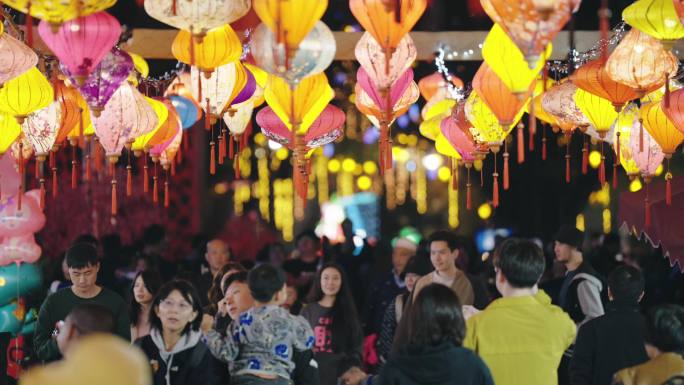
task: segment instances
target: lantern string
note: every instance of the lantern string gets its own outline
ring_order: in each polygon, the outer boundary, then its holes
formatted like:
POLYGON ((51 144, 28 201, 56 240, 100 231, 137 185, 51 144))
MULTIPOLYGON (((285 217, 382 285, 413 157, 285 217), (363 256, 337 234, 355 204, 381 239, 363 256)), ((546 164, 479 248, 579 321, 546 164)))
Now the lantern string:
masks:
POLYGON ((467 170, 467 174, 466 193, 466 209, 471 211, 472 207, 471 188, 471 182, 470 177, 472 165, 468 165, 466 166, 467 170))

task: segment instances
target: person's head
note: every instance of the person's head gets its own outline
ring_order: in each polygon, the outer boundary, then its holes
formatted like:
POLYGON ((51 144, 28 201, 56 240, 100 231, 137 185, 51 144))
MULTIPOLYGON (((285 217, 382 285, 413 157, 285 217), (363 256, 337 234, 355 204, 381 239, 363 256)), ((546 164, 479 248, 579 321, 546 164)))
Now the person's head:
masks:
POLYGON ((76 289, 83 291, 91 290, 96 284, 97 276, 100 266, 97 250, 92 244, 86 243, 78 243, 71 246, 66 253, 66 261, 71 282, 76 289))
POLYGON ((130 297, 131 297, 130 306, 130 321, 132 325, 137 323, 142 310, 150 307, 156 294, 162 286, 162 280, 159 274, 153 270, 144 270, 137 273, 132 283, 130 297))
POLYGON ((230 255, 229 248, 227 243, 219 239, 213 239, 207 243, 207 249, 205 254, 205 258, 212 272, 218 272, 222 267, 228 263, 230 259, 230 255))
POLYGON ((502 295, 507 296, 511 289, 527 289, 532 288, 536 285, 543 274, 545 269, 545 261, 542 250, 533 242, 529 240, 514 238, 509 238, 501 243, 494 257, 493 263, 496 273, 496 284, 497 288, 502 295))
POLYGON ((645 280, 640 270, 632 266, 627 265, 623 265, 617 267, 611 271, 608 277, 608 295, 611 301, 630 304, 636 304, 640 301, 644 294, 645 280))
POLYGON ((345 278, 343 269, 338 265, 334 263, 326 263, 317 274, 313 284, 313 286, 309 296, 309 302, 317 302, 327 296, 336 298, 343 292, 348 292, 348 283, 345 278))
POLYGON ((684 356, 684 309, 681 305, 669 304, 656 306, 648 312, 646 324, 645 343, 647 353, 651 359, 663 353, 674 352, 684 356))
POLYGON ((429 346, 435 346, 445 342, 449 342, 461 347, 465 334, 465 321, 461 311, 461 305, 455 293, 449 288, 440 284, 430 284, 420 291, 409 311, 407 317, 403 317, 401 322, 408 322, 405 326, 408 332, 407 345, 420 347, 429 346))
POLYGON ((584 234, 575 227, 567 225, 563 225, 556 234, 554 238, 554 252, 558 261, 564 264, 577 260, 577 258, 582 258, 582 252, 581 252, 584 234))
POLYGON ((284 308, 289 309, 298 301, 299 297, 298 292, 296 287, 291 285, 287 285, 286 288, 287 293, 287 297, 285 302, 283 305, 284 308))
POLYGON ((243 313, 254 306, 254 299, 251 294, 247 281, 248 273, 245 271, 240 271, 229 276, 224 283, 224 297, 226 301, 227 309, 229 317, 234 320, 238 319, 239 314, 243 313))
POLYGON ((406 287, 409 292, 412 292, 415 286, 415 284, 421 277, 430 273, 433 269, 430 263, 426 257, 422 255, 417 255, 410 258, 404 270, 404 280, 406 287))
POLYGON ((392 263, 395 273, 399 274, 403 273, 407 263, 411 257, 415 255, 418 248, 418 244, 411 239, 407 237, 400 237, 395 239, 393 243, 392 256, 392 263))
POLYGON ((187 333, 191 330, 198 331, 200 326, 202 317, 202 310, 199 298, 196 290, 191 283, 185 280, 173 280, 163 285, 155 297, 152 306, 153 311, 150 314, 150 321, 151 327, 161 331, 165 331, 177 334, 183 334, 187 333))
POLYGON ((274 304, 280 304, 284 303, 287 297, 286 288, 286 278, 285 274, 282 270, 267 264, 263 264, 252 269, 248 274, 248 285, 252 296, 257 303, 265 304, 269 303, 274 304))
POLYGON ((449 271, 455 267, 455 262, 459 255, 459 244, 457 236, 452 231, 437 231, 431 235, 429 239, 430 257, 432 264, 437 272, 449 271))
POLYGON ((66 355, 75 342, 80 338, 86 335, 99 332, 108 333, 115 333, 116 325, 113 315, 109 309, 101 305, 95 304, 83 304, 75 307, 71 310, 62 324, 60 324, 56 341, 59 349, 62 355, 66 355))
POLYGON ((235 262, 228 262, 221 268, 213 278, 212 284, 208 292, 209 293, 199 293, 200 296, 207 296, 209 303, 216 310, 219 302, 224 296, 224 283, 228 278, 231 275, 237 272, 246 271, 242 264, 235 262))
POLYGON ((301 256, 307 256, 314 255, 318 252, 320 244, 320 240, 313 230, 306 230, 298 235, 295 240, 295 244, 301 256))
POLYGON ((82 234, 73 240, 72 244, 85 243, 89 244, 96 248, 99 247, 99 243, 97 238, 91 234, 82 234))

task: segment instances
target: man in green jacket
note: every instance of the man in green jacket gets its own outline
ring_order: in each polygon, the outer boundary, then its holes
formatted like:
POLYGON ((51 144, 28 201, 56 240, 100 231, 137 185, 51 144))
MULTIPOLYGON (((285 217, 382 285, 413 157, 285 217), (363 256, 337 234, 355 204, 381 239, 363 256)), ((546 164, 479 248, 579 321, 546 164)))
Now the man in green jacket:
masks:
POLYGON ((47 297, 40 309, 34 335, 34 347, 37 357, 43 361, 53 361, 61 358, 61 354, 55 337, 58 329, 58 323, 63 322, 72 309, 80 305, 89 304, 95 304, 103 306, 110 310, 114 316, 116 325, 116 334, 128 341, 130 340, 130 322, 126 304, 122 298, 114 292, 96 284, 97 276, 100 266, 96 248, 90 244, 82 243, 76 243, 66 253, 66 261, 72 284, 70 288, 65 288, 47 297))

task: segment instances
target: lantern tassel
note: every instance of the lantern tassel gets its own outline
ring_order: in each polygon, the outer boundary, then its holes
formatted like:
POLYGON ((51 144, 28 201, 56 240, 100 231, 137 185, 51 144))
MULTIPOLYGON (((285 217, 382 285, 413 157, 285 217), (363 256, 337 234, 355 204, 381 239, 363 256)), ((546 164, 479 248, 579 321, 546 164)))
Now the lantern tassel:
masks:
POLYGON ((211 175, 214 175, 216 171, 216 161, 215 146, 215 142, 212 140, 210 143, 210 164, 209 171, 211 175))
POLYGON ((40 172, 41 163, 37 158, 34 163, 34 174, 36 179, 40 179, 40 175, 41 171, 40 172))
MULTIPOLYGON (((520 164, 524 163, 525 159, 524 133, 523 130, 524 126, 520 123, 517 128, 517 163, 520 164)), ((505 175, 504 178, 505 180, 505 175)))
POLYGON ((20 181, 18 189, 17 208, 18 211, 21 211, 22 207, 22 201, 24 189, 25 173, 25 168, 23 152, 23 142, 19 141, 19 167, 20 181))
POLYGON ((458 190, 459 180, 458 170, 458 166, 457 165, 452 167, 452 186, 453 190, 458 190))
POLYGON ((224 137, 221 135, 219 135, 218 152, 218 164, 223 166, 224 162, 225 152, 224 154, 225 144, 224 137))
POLYGON ((72 148, 71 174, 71 188, 74 189, 77 187, 78 179, 77 158, 76 149, 76 145, 73 145, 72 148))
POLYGON ((52 198, 57 198, 58 194, 58 181, 57 177, 58 175, 57 171, 58 171, 57 167, 53 167, 52 170, 52 198))
POLYGON ((588 157, 589 159, 588 143, 586 139, 585 140, 583 145, 582 154, 582 159, 581 170, 583 175, 586 175, 588 172, 588 157))
POLYGON ((149 192, 149 169, 147 157, 143 155, 143 189, 144 194, 149 192))
POLYGON ((509 154, 506 149, 506 151, 503 155, 504 160, 503 179, 503 186, 504 190, 508 190, 510 186, 509 181, 509 154))
POLYGON ((102 172, 104 159, 103 148, 99 145, 99 141, 97 138, 94 142, 95 148, 95 168, 97 172, 102 172))
POLYGON ((664 103, 664 109, 669 109, 670 107, 670 94, 669 77, 669 73, 665 73, 665 84, 664 103))
POLYGON ((601 142, 601 158, 599 176, 601 186, 603 186, 606 182, 606 177, 605 158, 603 142, 601 142))
POLYGON ((25 21, 26 35, 26 43, 29 47, 29 48, 33 49, 33 17, 30 12, 31 12, 31 3, 29 2, 25 21))
POLYGON ((535 148, 534 138, 536 134, 537 128, 537 124, 536 113, 534 103, 531 102, 530 105, 528 129, 529 133, 529 152, 533 152, 535 148))
POLYGON ((167 169, 164 185, 164 207, 167 208, 170 206, 170 195, 169 178, 168 171, 167 169))
POLYGON ((111 162, 113 163, 110 163, 110 170, 112 175, 111 186, 112 184, 111 197, 111 214, 112 216, 116 216, 118 211, 117 196, 117 189, 116 187, 117 183, 115 175, 115 163, 111 162))
POLYGON ((612 185, 613 189, 617 189, 618 187, 618 167, 620 167, 616 164, 613 165, 613 170, 612 185))
POLYGON ((547 158, 547 145, 546 130, 546 126, 545 124, 542 130, 543 134, 542 141, 542 160, 544 160, 544 162, 547 158))
POLYGON ((40 209, 43 210, 45 209, 46 189, 45 186, 45 179, 41 178, 39 182, 40 184, 40 209))
POLYGON ((670 160, 668 157, 667 162, 667 169, 668 169, 665 175, 666 184, 666 188, 665 197, 666 205, 669 206, 672 204, 672 185, 671 187, 673 177, 672 173, 670 171, 670 160))
POLYGON ((130 164, 126 166, 127 172, 127 176, 126 193, 127 197, 133 196, 132 195, 132 167, 130 164))
POLYGON ((228 155, 231 160, 234 158, 234 144, 231 136, 228 141, 227 145, 228 149, 228 155))
POLYGON ((153 203, 158 204, 159 200, 158 181, 157 168, 157 164, 156 162, 154 167, 153 186, 153 203))
POLYGON ((497 171, 497 155, 498 154, 494 153, 494 162, 493 183, 493 202, 492 204, 494 208, 498 207, 499 203, 499 192, 498 177, 499 175, 497 171))
POLYGON ((229 156, 228 145, 230 144, 231 138, 232 140, 231 135, 229 135, 227 130, 224 128, 222 128, 221 133, 222 133, 223 143, 222 149, 223 157, 224 158, 228 156, 229 156))

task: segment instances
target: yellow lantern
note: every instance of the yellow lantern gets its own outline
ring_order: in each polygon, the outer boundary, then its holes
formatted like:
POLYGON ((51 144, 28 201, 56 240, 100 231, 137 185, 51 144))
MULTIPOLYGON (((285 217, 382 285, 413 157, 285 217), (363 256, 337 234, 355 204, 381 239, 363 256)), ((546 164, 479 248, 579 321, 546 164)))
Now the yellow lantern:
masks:
POLYGON ((433 104, 429 102, 427 103, 423 110, 423 122, 420 123, 419 129, 420 133, 428 139, 435 140, 440 131, 440 125, 442 120, 447 117, 450 116, 453 108, 457 104, 456 100, 450 99, 445 99, 433 104))
POLYGON ((501 27, 495 23, 486 38, 482 47, 482 55, 484 60, 513 94, 520 95, 527 93, 531 84, 535 79, 542 69, 546 62, 546 58, 550 57, 552 50, 552 45, 548 44, 545 50, 531 70, 523 54, 516 45, 501 27))
POLYGON ((677 148, 684 140, 684 134, 678 130, 674 124, 668 119, 663 110, 662 103, 650 103, 641 107, 640 114, 640 118, 642 119, 644 128, 650 133, 653 138, 660 146, 667 159, 671 158, 677 148))
POLYGON ((512 124, 504 126, 500 124, 498 118, 484 102, 476 92, 472 92, 466 101, 465 108, 466 116, 473 126, 470 130, 473 137, 479 144, 485 144, 491 148, 493 152, 497 152, 502 144, 504 140, 523 115, 524 110, 520 110, 514 119, 512 124))
POLYGON ((254 10, 263 23, 267 25, 272 32, 276 35, 276 42, 285 44, 288 53, 293 53, 298 47, 300 43, 313 28, 315 24, 323 15, 328 5, 328 0, 291 0, 287 1, 277 0, 253 0, 253 6, 254 10))
POLYGON ((54 99, 54 93, 51 84, 37 68, 33 67, 25 73, 17 77, 6 82, 4 86, 0 89, 0 111, 7 113, 15 117, 20 125, 30 113, 41 109, 51 104, 54 99))
POLYGON ((147 78, 149 74, 149 66, 146 60, 141 56, 137 54, 131 52, 127 52, 131 58, 133 62, 135 70, 139 73, 142 78, 147 78))
POLYGON ((623 10, 622 16, 625 21, 631 26, 661 41, 666 49, 671 49, 677 39, 684 37, 684 27, 681 23, 675 7, 674 2, 680 0, 638 0, 623 10))
POLYGON ((234 61, 239 60, 242 53, 242 45, 240 40, 230 25, 226 25, 208 31, 201 41, 197 41, 189 31, 180 30, 174 40, 172 46, 172 52, 174 56, 178 61, 192 65, 198 68, 206 74, 209 74, 216 68, 234 61))
POLYGON ((46 21, 55 30, 63 23, 81 16, 86 16, 109 8, 115 4, 117 0, 62 0, 58 1, 54 0, 3 0, 4 4, 26 14, 29 14, 36 18, 46 21))
POLYGON ((577 88, 574 97, 574 101, 586 118, 591 122, 601 139, 605 139, 606 134, 610 129, 618 115, 611 101, 595 95, 583 90, 584 89, 577 88))
POLYGON ((132 146, 132 150, 136 152, 142 151, 146 152, 157 143, 151 143, 151 140, 155 137, 159 137, 158 132, 165 124, 169 116, 169 112, 167 106, 162 102, 148 97, 144 97, 154 111, 154 112, 158 119, 156 127, 150 132, 136 138, 132 146))
POLYGON ((17 139, 21 133, 21 127, 18 123, 15 118, 8 114, 0 113, 0 156, 5 154, 5 153, 17 139))
POLYGON ((458 152, 449 142, 445 136, 440 133, 435 140, 435 148, 438 153, 446 156, 451 158, 455 160, 460 160, 461 156, 458 152))
POLYGON ((639 119, 639 109, 635 104, 630 103, 620 112, 615 122, 614 137, 614 150, 619 157, 620 163, 631 180, 638 176, 640 171, 639 167, 633 157, 630 144, 631 139, 631 135, 635 121, 639 119))

